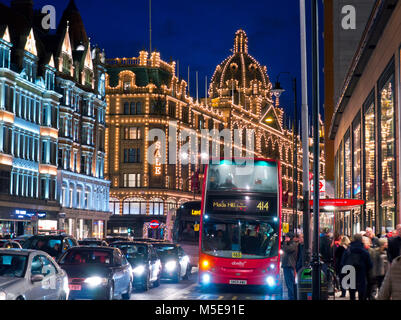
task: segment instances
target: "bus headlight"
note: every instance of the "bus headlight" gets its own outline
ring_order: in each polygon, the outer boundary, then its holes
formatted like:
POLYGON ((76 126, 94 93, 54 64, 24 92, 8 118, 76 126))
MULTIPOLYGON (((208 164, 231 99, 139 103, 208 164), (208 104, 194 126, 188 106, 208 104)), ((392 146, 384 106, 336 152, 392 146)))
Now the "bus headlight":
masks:
POLYGON ((138 276, 142 275, 145 271, 145 267, 143 265, 139 265, 141 266, 138 266, 133 269, 133 273, 138 276))
POLYGON ((5 292, 1 291, 0 292, 0 300, 6 300, 7 298, 7 294, 5 292))
POLYGON ((271 287, 275 286, 276 283, 274 277, 270 276, 269 275, 266 279, 267 284, 270 288, 271 287))
POLYGON ((275 268, 275 264, 271 264, 270 267, 270 269, 274 270, 275 268))
POLYGON ((175 270, 176 268, 176 261, 170 261, 166 263, 165 266, 166 270, 170 272, 175 270))
POLYGON ((211 282, 210 281, 211 278, 209 274, 203 274, 202 277, 202 282, 203 284, 207 284, 211 282))

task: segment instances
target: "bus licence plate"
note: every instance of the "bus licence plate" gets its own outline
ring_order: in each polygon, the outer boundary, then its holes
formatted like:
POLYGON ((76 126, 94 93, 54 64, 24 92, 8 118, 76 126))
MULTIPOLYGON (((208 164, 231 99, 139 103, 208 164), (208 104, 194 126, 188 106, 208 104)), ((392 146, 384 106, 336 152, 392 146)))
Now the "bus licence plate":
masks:
POLYGON ((230 280, 229 283, 235 285, 246 285, 247 283, 247 281, 245 280, 230 280))

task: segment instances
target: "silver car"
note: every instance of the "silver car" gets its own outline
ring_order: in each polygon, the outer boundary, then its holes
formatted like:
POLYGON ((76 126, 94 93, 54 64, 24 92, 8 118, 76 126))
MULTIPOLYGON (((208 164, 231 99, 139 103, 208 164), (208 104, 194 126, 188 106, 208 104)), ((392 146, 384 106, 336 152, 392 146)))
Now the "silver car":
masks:
POLYGON ((68 281, 68 277, 66 273, 47 253, 37 250, 13 249, 0 249, 0 300, 67 300, 69 294, 68 281))

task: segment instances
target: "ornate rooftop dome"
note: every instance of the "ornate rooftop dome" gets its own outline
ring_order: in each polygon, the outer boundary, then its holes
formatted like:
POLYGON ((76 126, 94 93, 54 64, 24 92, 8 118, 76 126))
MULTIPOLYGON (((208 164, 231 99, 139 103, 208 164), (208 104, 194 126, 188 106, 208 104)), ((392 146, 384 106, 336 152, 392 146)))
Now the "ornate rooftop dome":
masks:
POLYGON ((213 76, 209 90, 209 94, 212 98, 229 96, 233 90, 246 90, 247 95, 252 94, 260 94, 269 99, 271 98, 270 91, 272 87, 267 73, 267 69, 265 66, 261 66, 252 56, 248 54, 248 38, 244 30, 238 30, 235 35, 233 54, 226 59, 219 65, 217 67, 213 76), (255 91, 255 86, 256 84, 257 90, 255 91), (234 80, 234 89, 233 84, 232 80, 234 80))

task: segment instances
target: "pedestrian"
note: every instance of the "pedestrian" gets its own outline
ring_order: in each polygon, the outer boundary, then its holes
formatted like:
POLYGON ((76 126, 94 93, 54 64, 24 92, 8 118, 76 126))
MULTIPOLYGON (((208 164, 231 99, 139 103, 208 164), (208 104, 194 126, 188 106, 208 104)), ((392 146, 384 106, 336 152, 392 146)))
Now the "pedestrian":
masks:
POLYGON ((400 224, 396 226, 396 230, 393 231, 393 235, 392 237, 388 239, 388 251, 387 249, 388 261, 391 263, 397 257, 401 255, 401 224, 400 224))
POLYGON ((322 271, 325 273, 328 280, 330 276, 328 272, 328 268, 332 262, 333 260, 333 253, 331 244, 332 242, 330 235, 330 229, 326 227, 322 231, 322 233, 320 237, 319 250, 321 258, 323 263, 322 267, 322 271))
POLYGON ((372 228, 368 227, 367 229, 366 227, 365 236, 369 238, 372 242, 372 247, 375 248, 379 246, 378 240, 379 240, 375 235, 372 228))
POLYGON ((320 240, 320 246, 319 250, 323 261, 324 263, 329 264, 332 260, 333 257, 331 247, 331 239, 329 233, 330 232, 329 228, 324 228, 321 235, 320 240))
POLYGON ((372 267, 372 262, 368 251, 364 248, 362 236, 361 234, 355 234, 351 243, 348 248, 344 253, 341 263, 341 269, 344 266, 352 266, 355 270, 355 287, 349 289, 350 297, 351 300, 355 300, 356 292, 358 292, 358 296, 359 300, 366 300, 367 288, 367 281, 368 273, 372 267))
POLYGON ((340 241, 339 246, 335 249, 334 254, 334 266, 337 277, 338 275, 340 285, 341 293, 341 297, 345 297, 346 295, 346 291, 343 287, 342 285, 342 281, 345 275, 341 273, 341 261, 344 253, 347 249, 350 243, 351 242, 347 236, 340 236, 340 241))
POLYGON ((378 289, 380 289, 383 282, 385 276, 389 268, 389 265, 387 256, 387 252, 388 240, 385 238, 381 238, 383 239, 379 239, 379 245, 377 249, 376 247, 376 256, 375 254, 376 263, 374 263, 374 266, 376 266, 375 274, 376 276, 376 284, 378 289))
POLYGON ((378 300, 401 300, 401 256, 394 258, 388 271, 387 272, 382 285, 379 291, 378 300))
POLYGON ((377 283, 376 279, 376 275, 375 271, 376 271, 378 266, 376 265, 378 262, 376 258, 377 252, 372 246, 372 241, 370 237, 366 236, 366 232, 364 237, 363 235, 363 243, 365 248, 368 252, 371 260, 372 262, 372 267, 368 273, 367 280, 367 287, 366 298, 369 300, 375 300, 376 284, 377 283))
POLYGON ((298 240, 298 247, 296 265, 296 272, 298 273, 300 269, 304 266, 304 241, 303 234, 301 233, 296 237, 298 240))
POLYGON ((294 240, 296 234, 290 232, 286 235, 281 247, 283 252, 282 259, 282 265, 284 276, 285 281, 288 292, 288 300, 295 300, 295 277, 298 246, 298 242, 294 240))

